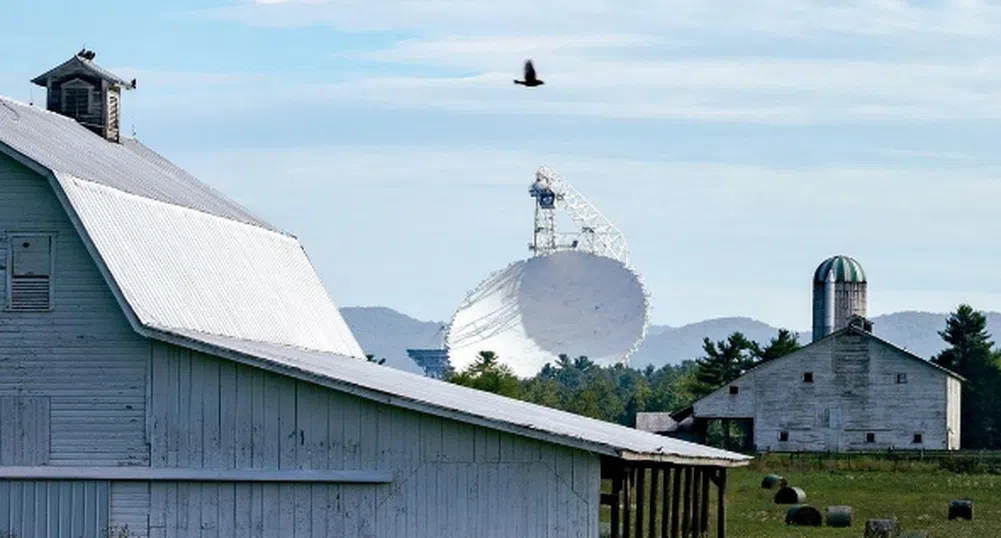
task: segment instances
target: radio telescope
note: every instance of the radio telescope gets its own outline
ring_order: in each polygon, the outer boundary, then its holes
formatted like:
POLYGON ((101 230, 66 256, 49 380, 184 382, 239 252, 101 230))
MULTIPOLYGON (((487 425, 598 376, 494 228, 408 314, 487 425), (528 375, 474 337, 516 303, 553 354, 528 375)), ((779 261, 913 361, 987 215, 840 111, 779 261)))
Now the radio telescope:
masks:
POLYGON ((625 363, 645 337, 649 322, 649 296, 639 275, 630 268, 628 247, 622 234, 575 189, 549 168, 541 167, 529 192, 535 200, 534 237, 529 246, 532 256, 515 262, 490 276, 468 294, 453 316, 445 340, 449 362, 458 371, 474 362, 481 351, 493 351, 521 377, 534 376, 546 362, 554 362, 561 353, 573 357, 585 355, 597 364, 625 363), (571 230, 563 231, 557 229, 557 211, 569 217, 571 230))

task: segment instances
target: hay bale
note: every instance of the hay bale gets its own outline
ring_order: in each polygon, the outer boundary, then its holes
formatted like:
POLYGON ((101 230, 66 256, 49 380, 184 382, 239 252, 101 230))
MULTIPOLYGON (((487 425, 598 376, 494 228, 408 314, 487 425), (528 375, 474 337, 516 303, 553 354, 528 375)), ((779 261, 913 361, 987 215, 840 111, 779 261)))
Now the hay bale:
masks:
POLYGON ((775 495, 774 500, 775 504, 804 504, 806 500, 806 492, 800 488, 792 487, 782 487, 775 495))
MULTIPOLYGON (((761 484, 762 489, 771 489, 777 485, 785 479, 781 476, 776 474, 769 474, 762 479, 761 484)), ((782 487, 781 485, 778 487, 782 487)))
POLYGON ((807 505, 793 505, 787 511, 784 522, 788 525, 806 526, 821 527, 823 519, 821 513, 814 507, 807 505))
POLYGON ((827 508, 826 521, 826 525, 830 527, 851 527, 853 520, 853 509, 849 506, 839 506, 830 506, 827 508))
POLYGON ((973 500, 954 500, 949 503, 948 520, 959 519, 973 520, 973 500))
POLYGON ((895 519, 871 519, 866 521, 864 532, 864 538, 897 538, 900 532, 899 522, 895 519))
POLYGON ((905 532, 901 534, 899 538, 929 538, 929 534, 928 531, 922 530, 911 530, 905 532))

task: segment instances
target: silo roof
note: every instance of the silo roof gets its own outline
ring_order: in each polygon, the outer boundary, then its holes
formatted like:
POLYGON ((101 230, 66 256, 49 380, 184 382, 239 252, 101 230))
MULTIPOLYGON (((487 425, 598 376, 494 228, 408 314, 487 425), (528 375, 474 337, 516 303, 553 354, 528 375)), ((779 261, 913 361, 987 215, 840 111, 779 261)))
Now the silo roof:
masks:
POLYGON ((833 280, 837 282, 852 282, 861 283, 867 281, 865 273, 860 263, 856 260, 848 256, 842 255, 838 255, 827 259, 820 264, 817 268, 814 275, 814 282, 823 282, 827 281, 833 272, 833 280))

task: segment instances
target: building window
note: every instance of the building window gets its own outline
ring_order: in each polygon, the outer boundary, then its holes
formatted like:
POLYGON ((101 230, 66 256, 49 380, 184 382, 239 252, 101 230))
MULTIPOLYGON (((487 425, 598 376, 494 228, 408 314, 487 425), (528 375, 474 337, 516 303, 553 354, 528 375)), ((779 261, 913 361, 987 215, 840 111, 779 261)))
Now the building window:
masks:
POLYGON ((789 433, 784 431, 779 433, 779 441, 784 442, 789 440, 789 433))
POLYGON ((907 382, 907 374, 905 373, 900 373, 896 374, 896 383, 899 384, 906 384, 907 382))
POLYGON ((806 383, 813 383, 813 373, 811 372, 806 372, 804 373, 803 374, 803 382, 806 383))
POLYGON ((875 434, 873 433, 867 433, 866 436, 866 443, 874 443, 875 441, 875 434))
POLYGON ((729 389, 729 394, 732 395, 737 395, 739 392, 739 387, 737 386, 730 386, 729 389))
POLYGON ((46 311, 52 308, 52 284, 53 236, 49 234, 10 234, 8 238, 6 281, 7 295, 7 311, 46 311))
POLYGON ((913 443, 918 444, 923 443, 923 437, 921 433, 915 433, 913 437, 913 443))
POLYGON ((62 84, 62 110, 64 114, 72 117, 76 117, 91 114, 91 98, 94 87, 83 80, 75 79, 62 84))

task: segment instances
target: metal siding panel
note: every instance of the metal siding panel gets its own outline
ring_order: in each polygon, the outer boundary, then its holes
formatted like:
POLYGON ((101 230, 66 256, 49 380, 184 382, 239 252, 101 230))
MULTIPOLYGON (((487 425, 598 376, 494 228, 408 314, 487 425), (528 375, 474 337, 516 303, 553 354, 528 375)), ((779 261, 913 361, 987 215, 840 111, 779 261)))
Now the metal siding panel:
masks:
POLYGON ((104 481, 88 482, 44 481, 0 481, 0 532, 8 531, 19 537, 52 536, 66 536, 74 538, 107 538, 106 532, 109 528, 109 483, 104 481))

